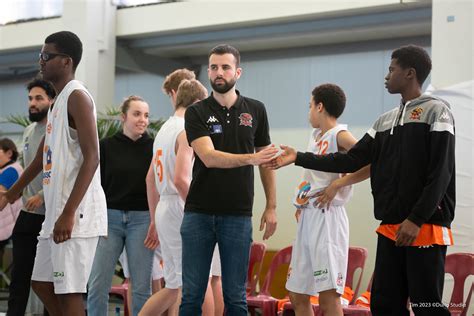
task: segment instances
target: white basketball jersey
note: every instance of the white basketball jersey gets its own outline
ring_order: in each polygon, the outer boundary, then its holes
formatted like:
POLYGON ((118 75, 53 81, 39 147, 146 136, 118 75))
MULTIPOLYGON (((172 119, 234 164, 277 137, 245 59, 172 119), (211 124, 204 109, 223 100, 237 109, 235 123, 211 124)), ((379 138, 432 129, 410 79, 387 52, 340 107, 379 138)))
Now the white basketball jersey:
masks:
MULTIPOLYGON (((163 124, 155 138, 153 149, 153 165, 156 185, 160 196, 171 195, 179 195, 174 183, 176 159, 176 141, 178 136, 184 129, 184 117, 172 116, 163 124)), ((189 176, 191 179, 191 174, 189 176)))
MULTIPOLYGON (((81 90, 88 94, 92 101, 95 116, 95 104, 91 95, 79 81, 71 80, 63 89, 57 97, 53 107, 49 110, 43 152, 43 184, 45 205, 46 209, 45 218, 40 235, 41 238, 48 238, 52 236, 55 223, 57 219, 62 213, 65 205, 71 193, 83 160, 83 155, 78 140, 77 131, 69 126, 68 113, 68 98, 74 90, 81 90)), ((107 210, 105 194, 101 186, 100 173, 100 167, 98 167, 84 196, 75 213, 75 222, 72 233, 72 237, 91 237, 107 235, 107 210)), ((98 135, 94 139, 86 140, 96 142, 98 147, 98 135)))
MULTIPOLYGON (((305 207, 308 203, 310 199, 314 197, 317 192, 325 188, 333 181, 341 176, 341 174, 318 171, 304 168, 302 180, 296 189, 295 196, 293 200, 294 205, 299 208, 305 207)), ((308 152, 311 152, 317 155, 323 155, 338 152, 337 136, 339 132, 347 130, 347 125, 338 124, 334 127, 322 135, 320 129, 314 129, 311 135, 307 149, 308 152)), ((331 203, 334 205, 343 205, 348 201, 352 194, 352 186, 347 186, 340 189, 331 203)))

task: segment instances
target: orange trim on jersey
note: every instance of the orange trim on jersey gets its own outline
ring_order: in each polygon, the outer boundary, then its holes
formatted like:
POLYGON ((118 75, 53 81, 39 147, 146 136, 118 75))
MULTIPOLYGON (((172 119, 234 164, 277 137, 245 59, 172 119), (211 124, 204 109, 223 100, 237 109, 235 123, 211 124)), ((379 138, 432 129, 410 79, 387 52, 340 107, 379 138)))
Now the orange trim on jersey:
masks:
MULTIPOLYGON (((440 245, 453 245, 453 239, 451 229, 446 227, 432 224, 423 224, 417 237, 411 246, 427 246, 435 244, 440 245)), ((385 224, 379 226, 376 232, 394 241, 396 240, 396 233, 400 225, 401 224, 385 224)))

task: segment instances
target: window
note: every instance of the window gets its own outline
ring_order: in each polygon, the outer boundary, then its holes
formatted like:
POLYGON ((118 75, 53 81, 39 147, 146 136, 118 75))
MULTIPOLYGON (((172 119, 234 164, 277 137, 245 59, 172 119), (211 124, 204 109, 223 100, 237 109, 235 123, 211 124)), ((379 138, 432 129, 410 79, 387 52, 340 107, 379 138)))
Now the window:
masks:
POLYGON ((61 16, 63 11, 63 0, 49 0, 45 1, 37 0, 0 0, 0 25, 4 25, 9 23, 26 21, 56 17, 61 16))
POLYGON ((167 2, 172 2, 174 1, 164 0, 112 0, 112 3, 120 8, 127 7, 138 6, 152 4, 167 2))

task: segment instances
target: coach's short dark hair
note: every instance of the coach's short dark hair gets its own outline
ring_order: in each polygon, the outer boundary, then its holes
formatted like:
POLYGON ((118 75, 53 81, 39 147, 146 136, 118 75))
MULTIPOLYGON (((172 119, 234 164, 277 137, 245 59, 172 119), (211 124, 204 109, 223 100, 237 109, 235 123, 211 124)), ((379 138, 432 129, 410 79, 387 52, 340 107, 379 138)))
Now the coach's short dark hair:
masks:
POLYGON ((345 107, 346 101, 346 97, 342 89, 338 86, 334 84, 327 83, 315 87, 312 92, 313 99, 316 104, 321 102, 329 115, 338 118, 343 112, 345 107))
POLYGON ((70 56, 73 62, 73 70, 75 70, 80 62, 82 55, 83 48, 81 41, 77 35, 69 31, 61 31, 52 34, 48 36, 45 40, 45 44, 54 44, 57 50, 61 53, 70 56))
POLYGON ((214 54, 218 55, 231 54, 234 56, 236 63, 236 67, 240 67, 240 54, 238 50, 234 47, 230 45, 226 44, 219 44, 210 50, 209 55, 208 53, 208 58, 210 58, 210 56, 214 54))
POLYGON ((419 46, 413 45, 406 45, 408 46, 403 46, 397 49, 392 52, 391 58, 397 60, 398 65, 405 69, 407 68, 411 68, 415 69, 418 83, 422 85, 428 76, 432 68, 431 58, 430 57, 426 50, 419 46))
POLYGON ((27 89, 29 93, 33 88, 38 87, 43 89, 50 99, 54 99, 56 95, 56 92, 52 84, 48 81, 39 78, 35 78, 28 82, 27 85, 27 89))

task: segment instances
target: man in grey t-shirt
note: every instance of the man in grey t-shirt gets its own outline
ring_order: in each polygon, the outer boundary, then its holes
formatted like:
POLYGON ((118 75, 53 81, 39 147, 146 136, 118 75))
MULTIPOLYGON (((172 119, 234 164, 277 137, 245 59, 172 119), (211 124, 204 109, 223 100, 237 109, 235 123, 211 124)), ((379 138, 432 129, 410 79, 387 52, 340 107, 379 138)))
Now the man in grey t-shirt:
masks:
MULTIPOLYGON (((24 206, 18 218, 14 227, 12 236, 13 248, 13 261, 12 278, 9 290, 8 310, 6 315, 10 316, 19 315, 24 316, 29 296, 31 277, 36 251, 37 239, 44 219, 45 209, 43 196, 42 177, 40 173, 23 191, 22 200, 24 206)), ((23 150, 20 158, 20 162, 24 167, 28 166, 35 156, 46 129, 47 115, 48 111, 54 100, 56 93, 52 85, 47 81, 40 79, 34 79, 27 85, 29 104, 29 119, 33 123, 26 127, 23 136, 23 150)))

